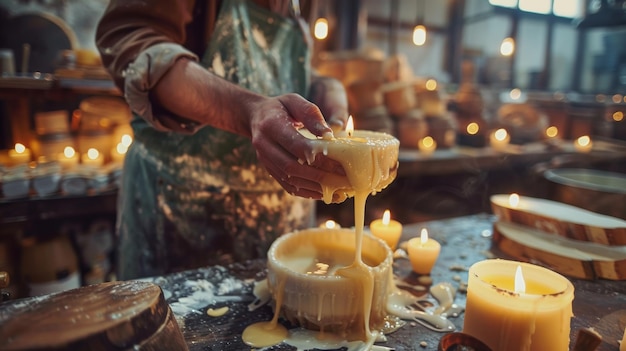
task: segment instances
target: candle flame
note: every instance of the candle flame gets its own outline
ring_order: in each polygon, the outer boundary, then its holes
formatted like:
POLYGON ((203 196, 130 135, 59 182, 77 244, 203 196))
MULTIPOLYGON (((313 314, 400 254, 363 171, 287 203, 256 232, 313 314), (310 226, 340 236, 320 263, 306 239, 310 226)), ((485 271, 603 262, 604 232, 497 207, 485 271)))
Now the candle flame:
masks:
POLYGON ((519 204, 520 199, 518 194, 514 193, 512 193, 509 197, 509 203, 511 207, 517 207, 519 204))
POLYGON ((472 122, 467 125, 466 129, 468 133, 468 134, 473 135, 477 134, 479 130, 479 126, 476 122, 472 122))
POLYGON ((121 144, 128 148, 132 143, 133 139, 132 136, 131 136, 127 134, 123 134, 121 138, 121 144))
POLYGON ((121 142, 116 145, 116 149, 117 153, 121 155, 126 154, 127 150, 128 150, 128 146, 126 145, 122 142, 121 142))
POLYGON ((525 293, 526 289, 526 286, 525 281, 522 272, 522 267, 518 265, 516 270, 514 282, 514 289, 516 293, 525 293))
POLYGON ((327 38, 329 31, 329 24, 327 19, 322 17, 323 18, 319 18, 315 21, 314 28, 314 34, 315 38, 321 40, 327 38))
POLYGON ((494 132, 494 136, 496 140, 501 141, 505 140, 507 136, 508 133, 507 132, 504 128, 500 128, 494 132))
POLYGON ((430 148, 434 146, 435 145, 435 141, 434 140, 431 136, 427 136, 422 139, 422 145, 427 148, 430 148))
POLYGON ((337 223, 335 221, 331 220, 327 220, 324 225, 325 228, 330 229, 334 229, 337 225, 337 223))
POLYGON ((435 91, 437 88, 437 81, 434 79, 428 79, 426 82, 425 86, 428 91, 435 91))
POLYGON ((385 210, 382 218, 382 222, 385 226, 389 225, 391 219, 390 215, 390 212, 387 208, 387 210, 385 210))
POLYGON ((546 129, 546 136, 550 138, 555 138, 558 134, 558 128, 555 126, 551 126, 546 129))
POLYGON ((16 153, 21 154, 25 152, 26 151, 26 147, 22 144, 20 143, 16 143, 14 147, 16 153))
POLYGON ((93 160, 97 159, 99 155, 99 151, 98 150, 94 148, 89 148, 87 152, 87 157, 92 160, 93 160))
POLYGON ((346 126, 346 131, 348 135, 348 137, 352 137, 352 136, 354 132, 354 124, 352 116, 349 116, 346 126))
POLYGON ((66 146, 63 151, 64 155, 66 158, 70 158, 74 157, 75 153, 75 152, 74 148, 70 146, 66 146))
POLYGON ((426 228, 422 228, 421 230, 420 237, 420 241, 423 246, 424 243, 425 245, 428 240, 428 233, 426 228))
POLYGON ((578 138, 577 139, 577 143, 581 146, 586 146, 590 144, 591 140, 589 136, 585 135, 578 138))

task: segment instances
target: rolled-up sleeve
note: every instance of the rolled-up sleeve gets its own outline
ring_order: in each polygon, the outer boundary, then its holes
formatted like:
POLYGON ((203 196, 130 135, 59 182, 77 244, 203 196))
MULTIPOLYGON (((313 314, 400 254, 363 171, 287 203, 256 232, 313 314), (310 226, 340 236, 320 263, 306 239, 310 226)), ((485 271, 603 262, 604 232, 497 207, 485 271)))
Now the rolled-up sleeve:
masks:
POLYGON ((185 27, 191 20, 191 15, 194 4, 194 0, 178 0, 160 1, 156 4, 142 0, 111 0, 98 25, 96 36, 96 43, 104 65, 118 88, 122 91, 127 102, 132 110, 159 130, 172 130, 184 132, 194 132, 199 126, 154 105, 150 98, 150 91, 181 56, 198 62, 198 57, 183 46, 186 34, 185 27))

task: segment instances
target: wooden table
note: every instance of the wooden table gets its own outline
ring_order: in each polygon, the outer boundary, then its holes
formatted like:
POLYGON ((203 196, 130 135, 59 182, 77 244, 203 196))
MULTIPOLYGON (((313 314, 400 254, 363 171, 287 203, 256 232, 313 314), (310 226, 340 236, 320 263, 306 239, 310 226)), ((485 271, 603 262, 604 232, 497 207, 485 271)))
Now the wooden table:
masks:
MULTIPOLYGON (((251 350, 241 339, 241 334, 247 325, 260 321, 270 320, 272 315, 271 307, 265 306, 253 312, 248 312, 248 305, 253 299, 252 290, 254 281, 264 278, 265 261, 253 261, 228 267, 211 267, 148 279, 161 286, 178 320, 190 350, 251 350), (230 311, 220 317, 207 316, 207 309, 228 306, 230 311)), ((433 283, 449 282, 458 287, 462 283, 467 281, 467 268, 477 261, 492 257, 508 258, 491 246, 492 223, 495 219, 492 215, 481 214, 414 224, 405 226, 402 241, 417 236, 422 227, 426 227, 430 235, 442 244, 442 251, 431 275, 433 283)), ((578 329, 592 327, 603 336, 603 341, 597 350, 604 351, 617 351, 626 325, 626 282, 602 280, 588 281, 571 279, 575 287, 575 298, 573 304, 574 317, 571 322, 572 343, 578 329)), ((422 350, 436 350, 440 339, 444 334, 431 331, 420 325, 408 324, 388 337, 388 342, 379 344, 393 348, 397 351, 422 350), (428 346, 419 346, 424 341, 428 346)), ((397 259, 395 265, 395 272, 408 283, 419 284, 418 276, 410 271, 409 263, 404 259, 397 259)), ((463 319, 463 315, 452 319, 459 332, 462 328, 463 319)), ((456 299, 457 304, 465 305, 465 294, 459 292, 456 299)), ((279 345, 271 350, 296 350, 287 345, 279 345)))

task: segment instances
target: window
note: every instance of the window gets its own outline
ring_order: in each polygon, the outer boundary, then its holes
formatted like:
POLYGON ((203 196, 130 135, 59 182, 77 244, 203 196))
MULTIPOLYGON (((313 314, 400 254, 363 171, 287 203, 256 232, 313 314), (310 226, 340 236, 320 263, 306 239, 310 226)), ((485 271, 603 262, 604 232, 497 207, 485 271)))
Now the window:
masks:
POLYGON ((494 6, 518 9, 525 12, 559 16, 557 17, 574 18, 582 16, 583 12, 583 4, 584 0, 506 0, 489 0, 489 3, 494 6))

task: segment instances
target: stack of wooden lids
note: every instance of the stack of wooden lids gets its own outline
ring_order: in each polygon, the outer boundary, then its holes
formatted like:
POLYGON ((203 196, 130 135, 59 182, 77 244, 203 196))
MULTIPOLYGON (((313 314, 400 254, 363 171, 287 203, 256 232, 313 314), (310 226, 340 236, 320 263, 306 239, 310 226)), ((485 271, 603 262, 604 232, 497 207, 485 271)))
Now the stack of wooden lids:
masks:
POLYGON ((494 224, 493 243, 506 254, 520 260, 543 265, 567 276, 583 279, 595 279, 626 280, 626 220, 589 211, 581 208, 551 200, 513 195, 498 194, 491 196, 492 210, 499 218, 494 224))

